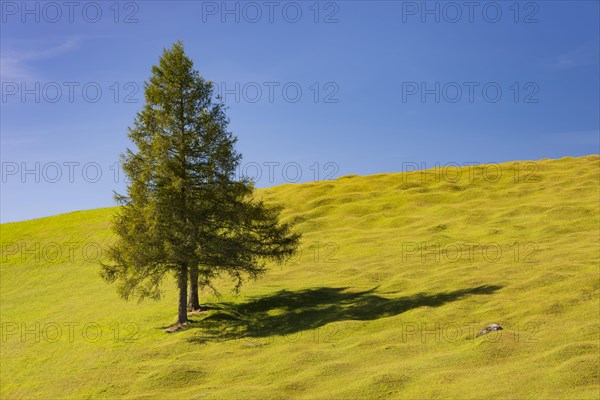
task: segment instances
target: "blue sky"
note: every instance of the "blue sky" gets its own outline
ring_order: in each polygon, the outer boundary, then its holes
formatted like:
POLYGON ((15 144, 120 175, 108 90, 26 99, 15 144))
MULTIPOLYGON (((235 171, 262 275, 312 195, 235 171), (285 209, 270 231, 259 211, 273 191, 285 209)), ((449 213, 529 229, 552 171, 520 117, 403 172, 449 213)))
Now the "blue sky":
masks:
POLYGON ((72 211, 113 205, 112 190, 122 190, 125 183, 116 163, 121 152, 128 146, 126 131, 143 103, 143 83, 164 48, 181 39, 200 74, 217 84, 229 106, 230 128, 239 138, 238 147, 244 156, 241 173, 255 177, 258 187, 356 174, 402 171, 411 162, 427 168, 443 165, 578 156, 599 153, 599 82, 600 14, 598 1, 478 2, 471 9, 462 2, 343 1, 337 2, 211 2, 191 1, 79 2, 70 9, 61 2, 3 2, 0 33, 2 97, 0 122, 2 168, 1 221, 8 222, 72 211))

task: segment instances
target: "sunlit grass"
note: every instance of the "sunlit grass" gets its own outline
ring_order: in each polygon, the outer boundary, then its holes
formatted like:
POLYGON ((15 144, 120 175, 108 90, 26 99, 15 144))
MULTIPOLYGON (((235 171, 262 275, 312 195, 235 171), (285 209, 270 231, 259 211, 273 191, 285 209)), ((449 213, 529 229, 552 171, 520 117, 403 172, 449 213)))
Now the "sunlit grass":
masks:
POLYGON ((164 299, 159 302, 125 302, 99 277, 98 252, 114 239, 110 231, 111 208, 70 213, 53 217, 2 225, 1 310, 1 398, 8 398, 288 398, 560 398, 597 398, 599 394, 599 290, 600 156, 502 164, 498 167, 341 177, 336 180, 262 189, 258 193, 269 203, 284 206, 283 218, 304 234, 300 254, 284 265, 274 265, 266 277, 246 285, 238 298, 229 294, 225 281, 222 299, 206 293, 201 300, 215 309, 192 317, 191 329, 170 335, 163 331, 176 317, 176 299, 172 281, 166 282, 164 299), (505 330, 476 338, 476 331, 491 323, 501 324, 505 330))

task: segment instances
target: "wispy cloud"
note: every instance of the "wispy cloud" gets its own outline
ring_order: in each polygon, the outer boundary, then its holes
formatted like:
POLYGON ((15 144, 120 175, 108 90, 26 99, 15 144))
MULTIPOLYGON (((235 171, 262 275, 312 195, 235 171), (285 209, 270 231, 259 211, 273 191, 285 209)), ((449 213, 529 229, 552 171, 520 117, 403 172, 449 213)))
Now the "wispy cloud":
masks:
POLYGON ((37 142, 37 139, 31 138, 4 138, 3 136, 2 140, 2 144, 5 146, 10 145, 8 146, 29 145, 37 142))
POLYGON ((38 44, 32 49, 24 49, 22 48, 16 49, 12 47, 4 48, 0 58, 0 71, 1 75, 0 79, 3 81, 26 81, 36 79, 37 74, 34 69, 30 64, 33 61, 52 58, 69 52, 77 48, 80 42, 79 38, 70 38, 58 44, 48 45, 42 46, 38 44))
POLYGON ((567 52, 561 54, 551 60, 550 64, 553 69, 559 70, 563 70, 598 64, 600 59, 599 44, 596 42, 589 42, 579 46, 567 52))

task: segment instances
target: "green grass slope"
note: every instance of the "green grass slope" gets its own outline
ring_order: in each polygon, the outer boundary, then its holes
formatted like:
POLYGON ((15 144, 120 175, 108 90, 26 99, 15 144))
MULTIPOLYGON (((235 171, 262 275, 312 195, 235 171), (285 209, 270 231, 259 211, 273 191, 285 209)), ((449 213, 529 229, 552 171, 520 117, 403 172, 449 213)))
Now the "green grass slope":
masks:
POLYGON ((267 202, 284 206, 283 219, 295 222, 303 237, 300 255, 284 265, 274 265, 267 276, 245 286, 239 297, 203 295, 203 300, 215 309, 192 317, 191 329, 171 335, 163 330, 175 320, 176 302, 173 282, 166 283, 163 301, 123 302, 99 276, 98 260, 104 247, 114 239, 110 229, 111 208, 85 211, 0 226, 2 239, 1 292, 1 399, 117 398, 144 399, 296 398, 300 399, 365 398, 529 398, 534 399, 599 398, 599 276, 600 156, 594 156, 404 173, 341 177, 337 180, 275 187, 258 191, 267 202), (478 330, 491 323, 501 324, 505 330, 477 337, 478 330))

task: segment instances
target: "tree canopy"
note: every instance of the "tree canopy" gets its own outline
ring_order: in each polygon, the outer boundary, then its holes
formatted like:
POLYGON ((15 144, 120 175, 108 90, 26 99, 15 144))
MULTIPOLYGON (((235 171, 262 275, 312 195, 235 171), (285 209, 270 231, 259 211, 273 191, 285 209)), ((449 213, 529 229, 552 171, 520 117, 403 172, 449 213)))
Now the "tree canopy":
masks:
POLYGON ((279 210, 255 199, 253 182, 235 174, 242 155, 235 150, 236 138, 228 129, 228 119, 225 113, 226 107, 215 94, 212 83, 202 78, 185 52, 182 42, 177 42, 169 49, 165 49, 158 64, 152 67, 151 77, 145 84, 145 104, 129 129, 129 138, 135 147, 121 155, 122 167, 129 180, 125 195, 115 193, 115 200, 120 205, 112 223, 117 236, 116 243, 110 247, 107 261, 102 264, 101 276, 110 283, 117 282, 118 292, 125 300, 131 297, 159 299, 161 295, 161 282, 171 274, 177 281, 179 292, 178 324, 187 322, 187 307, 198 308, 198 287, 211 286, 215 278, 226 275, 235 280, 237 290, 246 279, 259 277, 265 271, 267 261, 281 261, 293 255, 297 248, 300 235, 292 232, 291 225, 280 222, 279 210), (187 298, 188 282, 191 288, 189 302, 187 298))

